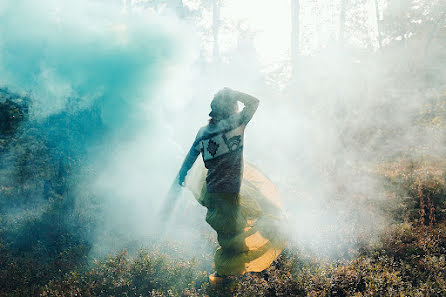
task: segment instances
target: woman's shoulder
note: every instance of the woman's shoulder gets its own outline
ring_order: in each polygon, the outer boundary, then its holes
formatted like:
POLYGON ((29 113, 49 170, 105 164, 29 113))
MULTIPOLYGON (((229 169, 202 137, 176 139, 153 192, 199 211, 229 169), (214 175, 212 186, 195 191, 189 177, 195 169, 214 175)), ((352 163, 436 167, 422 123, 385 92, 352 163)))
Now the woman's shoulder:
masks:
POLYGON ((237 128, 242 126, 233 125, 229 122, 225 120, 221 121, 219 121, 215 123, 210 123, 200 128, 200 129, 197 135, 197 139, 205 139, 213 137, 222 133, 225 133, 233 130, 237 128))

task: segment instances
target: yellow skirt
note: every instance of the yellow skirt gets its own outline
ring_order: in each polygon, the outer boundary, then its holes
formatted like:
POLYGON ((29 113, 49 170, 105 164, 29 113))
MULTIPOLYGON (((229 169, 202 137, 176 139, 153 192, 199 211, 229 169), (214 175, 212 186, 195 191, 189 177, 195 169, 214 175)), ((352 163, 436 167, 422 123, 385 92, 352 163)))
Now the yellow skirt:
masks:
POLYGON ((259 272, 269 267, 274 260, 281 254, 286 242, 280 231, 284 219, 278 193, 271 181, 252 165, 245 163, 243 179, 240 194, 216 193, 207 193, 205 179, 207 171, 202 161, 197 163, 188 175, 186 182, 187 186, 191 190, 198 202, 208 209, 206 220, 217 233, 220 247, 216 251, 214 259, 217 273, 224 276, 242 274, 248 272, 259 272))

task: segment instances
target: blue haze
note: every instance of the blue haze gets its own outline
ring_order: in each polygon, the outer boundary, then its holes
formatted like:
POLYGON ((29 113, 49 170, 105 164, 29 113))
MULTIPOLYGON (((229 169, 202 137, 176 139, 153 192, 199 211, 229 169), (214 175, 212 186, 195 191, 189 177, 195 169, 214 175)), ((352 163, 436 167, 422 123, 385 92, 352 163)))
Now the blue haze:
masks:
POLYGON ((167 76, 166 71, 184 63, 190 52, 188 41, 180 36, 190 36, 175 17, 161 17, 149 12, 128 15, 111 3, 86 1, 41 1, 7 0, 0 3, 0 84, 2 100, 8 96, 16 98, 29 109, 27 120, 22 123, 13 136, 9 135, 7 147, 0 155, 1 169, 0 185, 13 190, 13 196, 0 192, 0 219, 13 250, 41 255, 42 261, 72 246, 82 246, 88 251, 93 246, 101 246, 96 253, 109 252, 126 246, 126 242, 117 242, 116 237, 104 233, 116 232, 124 234, 138 223, 141 229, 157 228, 133 221, 135 209, 154 211, 153 200, 159 200, 172 176, 160 177, 164 160, 157 155, 163 151, 162 145, 155 145, 156 137, 160 137, 157 110, 153 103, 167 76), (134 175, 113 175, 114 171, 120 173, 121 163, 133 168, 141 159, 145 159, 146 167, 134 170, 145 183, 139 183, 138 193, 127 192, 133 187, 134 175), (143 150, 130 157, 118 157, 121 151, 142 146, 143 150), (102 235, 111 238, 108 246, 97 242, 102 235), (126 195, 116 194, 116 188, 125 189, 126 195), (122 207, 132 202, 134 207, 122 207), (123 212, 120 219, 114 214, 123 212), (145 149, 151 146, 153 152, 145 149))

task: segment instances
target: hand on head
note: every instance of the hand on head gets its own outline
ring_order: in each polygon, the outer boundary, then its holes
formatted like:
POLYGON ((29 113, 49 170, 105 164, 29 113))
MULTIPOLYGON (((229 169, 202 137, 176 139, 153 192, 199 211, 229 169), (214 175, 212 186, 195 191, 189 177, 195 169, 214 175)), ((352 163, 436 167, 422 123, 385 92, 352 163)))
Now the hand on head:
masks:
POLYGON ((231 88, 225 87, 224 88, 220 90, 214 95, 214 99, 217 98, 218 98, 229 103, 234 103, 232 102, 237 101, 234 97, 234 92, 231 88))
POLYGON ((238 111, 237 101, 233 95, 234 91, 232 89, 225 87, 216 93, 211 103, 211 108, 212 110, 209 116, 217 120, 224 119, 228 117, 238 111))

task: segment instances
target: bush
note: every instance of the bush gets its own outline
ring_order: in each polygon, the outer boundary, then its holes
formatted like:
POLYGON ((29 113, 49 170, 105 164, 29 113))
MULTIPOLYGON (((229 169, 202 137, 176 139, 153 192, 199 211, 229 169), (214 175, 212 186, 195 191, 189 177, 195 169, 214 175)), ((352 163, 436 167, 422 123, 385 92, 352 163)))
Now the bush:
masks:
POLYGON ((197 269, 198 263, 195 261, 178 260, 156 251, 150 253, 146 250, 141 250, 135 258, 131 258, 126 251, 114 256, 110 256, 106 259, 102 261, 96 261, 93 268, 85 272, 71 272, 62 282, 52 281, 43 289, 42 296, 135 296, 170 295, 189 294, 186 292, 194 292, 202 286, 207 280, 207 273, 197 269))

